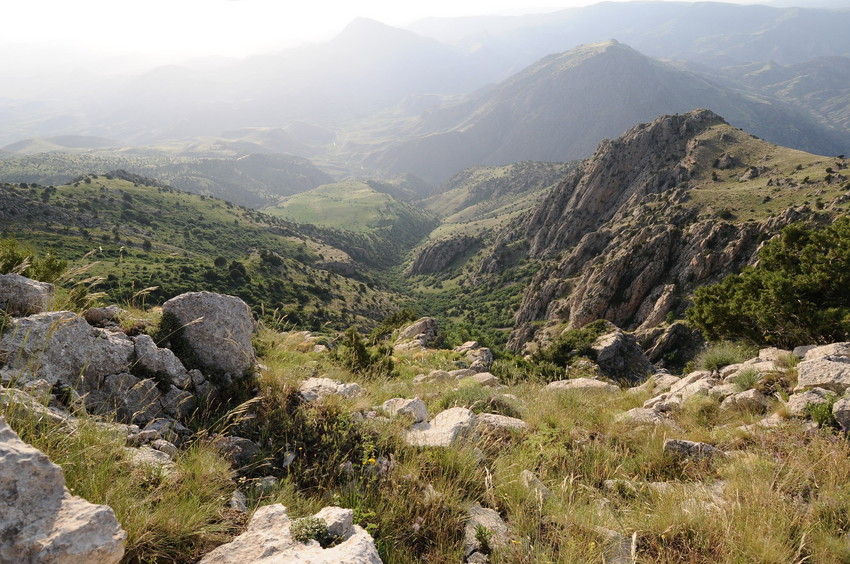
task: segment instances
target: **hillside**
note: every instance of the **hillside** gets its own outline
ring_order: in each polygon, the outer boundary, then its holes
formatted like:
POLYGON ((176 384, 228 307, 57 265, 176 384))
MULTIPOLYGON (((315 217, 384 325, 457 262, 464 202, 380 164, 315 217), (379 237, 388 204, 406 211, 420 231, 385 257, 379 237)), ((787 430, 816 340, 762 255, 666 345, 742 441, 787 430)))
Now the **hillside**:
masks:
POLYGON ((589 156, 600 139, 613 137, 635 123, 649 120, 660 114, 682 112, 697 107, 707 107, 727 117, 730 123, 776 143, 820 154, 842 154, 850 139, 845 132, 839 133, 824 126, 789 104, 737 90, 645 56, 615 40, 579 47, 567 52, 546 57, 491 89, 424 113, 419 121, 403 134, 403 140, 378 151, 365 159, 373 167, 395 173, 408 172, 433 182, 444 180, 459 170, 478 164, 504 164, 524 160, 565 161, 589 156))
POLYGON ((90 292, 106 292, 106 299, 121 303, 159 303, 179 293, 192 290, 207 290, 231 293, 244 299, 256 312, 297 326, 319 328, 327 325, 343 329, 353 324, 371 327, 395 309, 397 299, 373 288, 374 282, 362 265, 384 263, 387 254, 386 243, 371 237, 308 226, 300 226, 210 197, 180 192, 141 177, 118 173, 106 176, 90 175, 70 185, 51 187, 32 185, 2 185, 0 192, 0 213, 4 237, 13 237, 21 243, 53 252, 60 259, 68 260, 79 272, 63 283, 69 289, 93 276, 97 279, 90 292))
POLYGON ((699 110, 687 114, 661 117, 650 123, 636 126, 617 139, 601 143, 593 157, 568 175, 535 209, 513 222, 482 261, 477 272, 478 280, 500 275, 517 260, 518 253, 540 265, 516 313, 511 345, 518 349, 535 335, 539 322, 546 320, 553 331, 562 326, 578 327, 601 317, 625 328, 647 330, 669 318, 680 317, 694 287, 711 282, 753 261, 760 242, 776 234, 780 228, 794 221, 825 221, 848 210, 847 160, 822 157, 770 144, 732 127, 711 111, 699 110))
POLYGON ((0 181, 15 183, 34 183, 46 185, 57 185, 67 183, 79 177, 92 173, 101 175, 118 169, 152 178, 181 190, 215 197, 249 207, 258 208, 276 201, 279 197, 296 193, 330 182, 332 178, 307 159, 284 154, 248 153, 238 152, 224 156, 214 156, 216 152, 213 147, 181 146, 177 152, 168 149, 150 148, 137 148, 118 151, 88 151, 84 153, 52 152, 20 156, 16 154, 0 159, 0 181), (194 151, 202 151, 204 156, 188 156, 194 151))
POLYGON ((263 212, 296 222, 344 229, 360 233, 372 233, 396 244, 401 248, 412 246, 438 223, 433 215, 413 205, 398 200, 390 194, 376 190, 372 185, 380 186, 373 182, 350 179, 339 183, 323 185, 303 193, 281 199, 276 205, 265 208, 263 212))

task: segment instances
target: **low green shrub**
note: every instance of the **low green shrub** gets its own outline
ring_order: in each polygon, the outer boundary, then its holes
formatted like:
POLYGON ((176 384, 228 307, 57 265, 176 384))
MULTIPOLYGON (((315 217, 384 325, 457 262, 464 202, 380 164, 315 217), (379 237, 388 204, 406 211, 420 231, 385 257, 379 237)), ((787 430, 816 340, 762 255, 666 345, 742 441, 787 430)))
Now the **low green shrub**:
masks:
POLYGON ((739 371, 735 376, 732 383, 736 386, 737 391, 742 392, 755 388, 759 381, 759 371, 753 368, 746 368, 739 371))
POLYGON ((749 346, 731 342, 725 341, 710 345, 698 354, 694 361, 697 369, 714 371, 729 365, 741 363, 750 358, 758 352, 754 348, 749 346))
POLYGON ((322 547, 326 548, 332 545, 335 539, 330 534, 326 522, 318 517, 310 516, 293 520, 291 524, 290 531, 293 539, 302 542, 306 542, 310 540, 316 540, 322 547))

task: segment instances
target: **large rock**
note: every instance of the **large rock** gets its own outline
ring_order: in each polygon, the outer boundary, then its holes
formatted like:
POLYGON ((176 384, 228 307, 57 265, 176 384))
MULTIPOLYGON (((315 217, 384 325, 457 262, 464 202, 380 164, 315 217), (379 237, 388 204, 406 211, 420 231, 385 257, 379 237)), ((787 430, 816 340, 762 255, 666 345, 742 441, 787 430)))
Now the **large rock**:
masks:
POLYGON ((678 460, 685 460, 708 459, 726 456, 723 451, 707 443, 676 439, 667 439, 664 443, 663 448, 663 452, 678 460))
POLYGON ((730 395, 724 399, 719 408, 722 412, 735 409, 755 413, 765 413, 771 406, 771 400, 761 392, 755 389, 751 389, 739 393, 730 395))
POLYGON ((621 329, 616 330, 600 336, 592 346, 596 361, 605 376, 618 380, 624 380, 635 383, 642 381, 655 370, 634 337, 625 333, 621 329))
POLYGON ((850 398, 842 398, 834 403, 832 411, 834 417, 844 431, 850 430, 850 398))
POLYGON ((474 432, 476 421, 476 416, 471 410, 460 407, 456 407, 445 410, 434 417, 430 422, 413 425, 406 437, 407 442, 414 446, 427 446, 448 447, 469 436, 474 432))
POLYGON ((45 312, 54 296, 54 285, 33 280, 17 274, 11 273, 4 275, 0 274, 0 309, 13 316, 25 316, 45 312))
POLYGON ((435 318, 423 317, 402 329, 399 334, 396 341, 396 346, 402 349, 412 349, 426 347, 436 344, 438 341, 438 322, 435 318))
POLYGON ((830 357, 815 357, 814 359, 804 360, 797 365, 798 376, 797 385, 794 391, 798 392, 817 387, 823 388, 841 395, 846 389, 850 388, 850 360, 839 357, 835 360, 830 357))
POLYGON ((808 417, 810 408, 812 406, 828 402, 828 396, 831 392, 822 388, 813 388, 804 392, 791 395, 786 404, 786 411, 789 416, 794 417, 808 417))
POLYGON ((162 307, 163 315, 173 315, 182 328, 172 339, 177 342, 177 350, 189 351, 197 365, 203 369, 205 374, 225 374, 235 378, 241 378, 251 371, 255 363, 255 356, 251 340, 254 329, 254 322, 248 305, 238 297, 207 292, 192 292, 180 295, 165 302, 162 307))
POLYGON ((182 363, 171 350, 158 348, 151 337, 147 335, 140 335, 134 338, 136 359, 135 370, 148 375, 155 375, 163 377, 171 384, 181 389, 187 389, 191 383, 191 379, 186 369, 182 363))
POLYGON ((475 502, 468 511, 466 524, 464 530, 464 555, 468 556, 477 551, 488 552, 493 549, 498 549, 508 544, 510 540, 510 533, 507 525, 497 511, 483 507, 475 502), (489 533, 487 542, 488 546, 482 546, 478 533, 479 529, 484 529, 489 533))
POLYGON ((499 414, 485 413, 477 414, 476 421, 477 429, 479 433, 496 437, 509 437, 512 433, 528 431, 529 426, 526 422, 520 419, 499 414))
POLYGON ((804 360, 809 361, 824 358, 844 358, 850 360, 850 342, 842 342, 840 343, 834 343, 827 345, 809 348, 805 353, 804 360))
POLYGON ((411 417, 414 423, 420 423, 428 420, 429 416, 426 404, 419 398, 410 399, 400 398, 393 398, 384 402, 381 407, 387 413, 391 415, 398 415, 411 417))
POLYGON ((38 314, 15 320, 11 328, 0 339, 0 357, 6 357, 7 363, 2 372, 3 380, 14 378, 21 382, 42 378, 52 385, 60 381, 76 387, 97 387, 106 375, 128 371, 134 354, 134 346, 132 340, 122 333, 113 333, 92 327, 82 318, 72 312, 61 311, 38 314))
POLYGON ((617 392, 621 389, 614 385, 598 380, 590 378, 576 378, 551 382, 545 386, 544 390, 553 390, 557 391, 566 390, 597 391, 606 392, 617 392))
POLYGON ((46 455, 22 441, 0 416, 0 562, 9 563, 92 564, 115 564, 123 557, 126 534, 119 525, 111 508, 103 505, 95 505, 70 494, 65 485, 61 468, 50 461, 46 455))
POLYGON ((291 521, 284 506, 279 504, 260 507, 254 514, 246 531, 231 542, 218 547, 201 559, 200 564, 382 564, 371 536, 359 526, 352 524, 352 509, 326 508, 315 515, 325 521, 330 532, 342 538, 342 542, 324 550, 316 540, 304 542, 294 540, 290 532, 291 521))
POLYGON ((329 395, 339 395, 348 398, 355 397, 363 393, 363 388, 355 383, 343 383, 327 378, 320 378, 312 377, 302 382, 299 387, 300 395, 307 401, 314 401, 322 397, 329 395))

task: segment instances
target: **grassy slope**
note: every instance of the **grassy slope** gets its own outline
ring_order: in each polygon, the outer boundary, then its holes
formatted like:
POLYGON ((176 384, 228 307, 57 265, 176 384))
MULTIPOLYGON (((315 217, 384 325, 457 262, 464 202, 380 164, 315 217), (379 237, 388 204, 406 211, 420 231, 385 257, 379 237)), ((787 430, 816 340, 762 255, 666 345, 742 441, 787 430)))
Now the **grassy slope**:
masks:
POLYGON ((70 284, 92 275, 104 279, 93 288, 107 292, 110 299, 126 303, 141 289, 157 286, 145 299, 154 304, 185 291, 214 290, 241 296, 257 311, 285 313, 290 321, 317 329, 327 321, 341 329, 353 323, 369 325, 394 309, 390 297, 358 281, 314 268, 319 259, 351 261, 345 251, 318 238, 306 236, 293 225, 216 199, 143 185, 123 180, 100 177, 55 189, 2 187, 6 195, 16 194, 17 201, 24 202, 27 211, 5 224, 3 232, 39 249, 51 249, 59 257, 88 268, 70 284), (55 223, 45 219, 50 208, 71 213, 71 224, 55 223), (213 264, 217 257, 225 258, 225 266, 217 267, 213 264))

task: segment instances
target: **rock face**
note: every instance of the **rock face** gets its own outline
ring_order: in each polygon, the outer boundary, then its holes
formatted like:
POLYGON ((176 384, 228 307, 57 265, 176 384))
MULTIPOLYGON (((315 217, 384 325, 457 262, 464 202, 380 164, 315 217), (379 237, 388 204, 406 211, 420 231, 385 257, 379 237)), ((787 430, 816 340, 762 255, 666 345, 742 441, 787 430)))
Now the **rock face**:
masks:
POLYGON ((178 336, 173 337, 181 346, 191 351, 194 357, 205 372, 226 374, 233 378, 241 378, 251 370, 256 362, 251 339, 254 328, 253 318, 247 304, 237 297, 207 292, 192 292, 177 296, 165 302, 162 308, 164 315, 173 315, 182 328, 178 336))
POLYGON ((24 316, 45 312, 54 296, 54 285, 29 279, 14 273, 4 275, 0 275, 0 309, 13 316, 24 316))
POLYGON ((841 394, 850 387, 850 358, 844 357, 825 357, 801 361, 797 366, 798 374, 798 382, 794 392, 804 391, 816 387, 826 389, 841 394))
POLYGON ((115 564, 123 557, 126 534, 119 525, 111 508, 101 505, 94 505, 69 493, 65 486, 61 468, 51 462, 43 453, 21 441, 4 420, 0 417, 0 562, 17 563, 88 564, 115 564))
POLYGON ((410 399, 398 398, 393 398, 386 401, 382 404, 382 409, 390 415, 399 415, 411 417, 414 423, 420 423, 428 420, 429 414, 425 403, 419 398, 410 399))
POLYGON ((2 369, 3 379, 15 378, 22 382, 40 377, 52 385, 60 381, 74 387, 82 382, 97 386, 105 376, 128 371, 134 352, 133 341, 124 334, 114 333, 91 327, 84 319, 71 312, 60 311, 39 314, 15 320, 11 328, 0 339, 0 356, 7 357, 7 365, 2 369))
POLYGON ((477 239, 467 236, 459 236, 455 237, 436 241, 422 248, 418 253, 413 263, 407 273, 413 275, 420 274, 428 274, 442 271, 457 258, 477 243, 477 239))
POLYGON ((218 547, 201 559, 200 564, 295 564, 299 563, 322 564, 381 564, 381 560, 370 535, 360 527, 352 524, 352 509, 325 508, 315 515, 327 523, 329 532, 341 538, 342 542, 324 550, 316 540, 303 542, 294 540, 290 532, 291 521, 284 506, 277 504, 260 507, 254 514, 246 531, 231 542, 218 547))
POLYGON ((536 334, 536 321, 566 322, 569 328, 581 327, 597 319, 606 319, 628 331, 663 321, 669 311, 680 312, 682 296, 752 262, 763 238, 812 212, 808 209, 790 210, 765 222, 740 224, 712 217, 688 202, 689 194, 684 184, 711 173, 694 165, 712 161, 733 146, 737 133, 712 111, 696 110, 685 114, 662 116, 652 122, 633 127, 617 139, 603 141, 589 160, 573 171, 529 213, 519 217, 499 235, 490 253, 482 261, 476 277, 481 278, 503 271, 518 247, 526 249, 528 259, 541 261, 542 266, 526 290, 515 316, 516 329, 509 340, 509 348, 519 351, 536 334))

